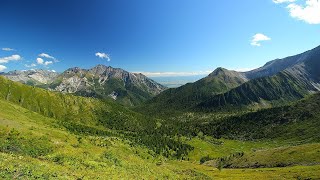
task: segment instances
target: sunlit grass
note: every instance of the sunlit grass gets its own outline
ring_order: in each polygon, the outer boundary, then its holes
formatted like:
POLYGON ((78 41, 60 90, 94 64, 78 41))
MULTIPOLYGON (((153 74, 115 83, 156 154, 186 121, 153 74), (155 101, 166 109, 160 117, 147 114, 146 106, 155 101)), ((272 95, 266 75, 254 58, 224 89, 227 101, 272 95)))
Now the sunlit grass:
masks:
MULTIPOLYGON (((150 150, 142 146, 134 145, 128 140, 123 139, 119 137, 107 136, 108 137, 76 135, 67 131, 64 127, 56 124, 56 120, 48 118, 20 107, 4 100, 0 100, 1 107, 7 107, 0 110, 0 117, 1 141, 3 146, 3 142, 14 142, 7 139, 11 131, 14 132, 10 137, 14 137, 16 141, 24 144, 9 144, 11 148, 17 148, 16 150, 6 151, 1 148, 0 157, 0 178, 5 179, 12 179, 16 178, 29 179, 75 179, 79 178, 86 179, 103 179, 107 178, 112 179, 267 179, 280 179, 315 178, 319 177, 320 165, 304 166, 298 166, 279 168, 235 169, 229 169, 223 168, 221 171, 212 166, 200 165, 199 161, 201 157, 209 155, 214 158, 227 156, 235 152, 244 152, 246 157, 252 161, 257 161, 261 162, 270 160, 261 155, 266 154, 269 156, 277 150, 282 151, 281 147, 286 144, 267 142, 243 142, 231 140, 217 140, 207 137, 184 140, 189 144, 196 148, 188 154, 189 161, 185 161, 168 159, 160 155, 156 155, 150 150), (39 151, 40 147, 31 143, 38 143, 42 144, 41 148, 47 147, 48 151, 39 151)), ((319 146, 314 144, 305 146, 284 149, 283 154, 290 154, 290 151, 306 152, 294 158, 298 159, 305 157, 309 158, 308 162, 317 162, 318 158, 316 149, 319 146), (314 152, 309 150, 314 148, 314 152)), ((282 157, 281 161, 285 161, 285 157, 282 157)))

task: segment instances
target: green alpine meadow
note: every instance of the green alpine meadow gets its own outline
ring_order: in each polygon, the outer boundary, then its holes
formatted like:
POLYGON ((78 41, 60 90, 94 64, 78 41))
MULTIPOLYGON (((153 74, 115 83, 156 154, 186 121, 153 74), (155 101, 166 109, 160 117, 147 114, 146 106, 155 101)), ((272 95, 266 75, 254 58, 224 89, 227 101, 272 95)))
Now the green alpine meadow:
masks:
POLYGON ((312 63, 320 58, 317 47, 312 56, 299 64, 292 65, 274 75, 249 79, 246 74, 219 68, 206 77, 196 82, 177 88, 164 90, 158 95, 136 106, 124 105, 110 97, 96 97, 80 96, 76 93, 65 93, 46 89, 42 86, 24 84, 7 79, 13 75, 4 74, 0 79, 1 126, 0 151, 0 177, 4 179, 93 179, 198 179, 256 179, 318 179, 320 170, 320 114, 318 110, 320 103, 320 95, 312 84, 317 81, 317 73, 314 69, 320 66, 312 63), (302 68, 308 77, 294 75, 294 67, 302 68))
POLYGON ((225 1, 161 0, 94 0, 88 1, 66 0, 0 0, 0 180, 31 180, 38 179, 79 180, 108 179, 139 180, 213 180, 217 179, 244 180, 320 180, 320 41, 319 36, 320 14, 320 0, 277 0, 255 1, 246 0, 233 2, 225 1))

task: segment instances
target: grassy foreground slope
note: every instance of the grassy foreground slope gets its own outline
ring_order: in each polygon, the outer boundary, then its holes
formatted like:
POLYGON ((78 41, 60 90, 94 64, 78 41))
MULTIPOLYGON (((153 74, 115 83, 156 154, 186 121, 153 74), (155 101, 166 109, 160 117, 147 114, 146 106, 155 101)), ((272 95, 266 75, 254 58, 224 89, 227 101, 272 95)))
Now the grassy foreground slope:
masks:
POLYGON ((136 143, 145 145, 154 151, 158 154, 163 154, 177 158, 183 158, 192 147, 186 144, 183 144, 179 138, 174 138, 175 134, 168 134, 168 136, 163 136, 163 133, 157 130, 162 123, 162 120, 147 117, 132 111, 118 104, 107 101, 102 101, 92 98, 87 98, 47 91, 39 88, 29 86, 11 81, 0 76, 0 98, 9 101, 32 111, 57 120, 62 125, 72 132, 100 135, 110 133, 105 130, 112 130, 117 131, 117 134, 132 140, 136 143))
MULTIPOLYGON (((225 169, 219 170, 209 166, 200 165, 196 162, 188 161, 169 160, 161 156, 154 156, 150 154, 149 150, 141 146, 132 145, 129 141, 118 137, 110 136, 101 136, 75 135, 57 124, 55 119, 48 118, 20 107, 4 100, 0 100, 0 106, 7 108, 2 108, 0 112, 0 179, 97 179, 196 179, 267 179, 265 178, 273 179, 277 178, 283 179, 312 178, 316 179, 319 175, 320 166, 298 166, 282 168, 246 169, 225 169)), ((244 145, 239 142, 233 141, 234 142, 224 141, 228 146, 217 146, 217 152, 224 152, 222 148, 227 148, 232 151, 230 147, 240 148, 244 145)), ((204 142, 199 139, 195 140, 201 150, 204 142)), ((215 154, 219 156, 224 154, 215 154)))
MULTIPOLYGON (((148 149, 138 146, 134 146, 128 141, 118 137, 108 136, 90 136, 76 135, 71 133, 66 129, 56 124, 56 120, 42 116, 13 104, 0 100, 1 107, 7 107, 1 109, 0 114, 0 178, 8 179, 17 178, 44 178, 77 179, 106 178, 134 178, 139 179, 143 178, 147 179, 152 178, 164 178, 192 177, 192 174, 184 174, 182 170, 178 168, 174 171, 170 167, 156 165, 160 159, 153 158, 148 152, 148 149)), ((199 177, 206 177, 206 175, 194 173, 199 177)))

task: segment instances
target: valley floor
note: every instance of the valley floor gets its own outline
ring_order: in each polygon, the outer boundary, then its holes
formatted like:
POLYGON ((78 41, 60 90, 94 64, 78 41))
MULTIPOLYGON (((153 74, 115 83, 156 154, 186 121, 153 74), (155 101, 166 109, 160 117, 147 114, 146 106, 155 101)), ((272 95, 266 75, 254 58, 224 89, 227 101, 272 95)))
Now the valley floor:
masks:
POLYGON ((142 146, 134 145, 127 140, 118 137, 86 136, 73 134, 57 124, 54 119, 50 119, 0 99, 0 106, 5 108, 0 109, 0 179, 320 179, 320 144, 292 145, 276 142, 243 142, 223 139, 217 140, 207 137, 202 137, 184 140, 196 148, 188 154, 188 160, 177 160, 165 158, 159 155, 155 155, 152 151, 142 146), (200 159, 206 156, 212 158, 231 157, 232 154, 242 152, 243 156, 236 158, 229 158, 231 164, 240 167, 216 169, 209 161, 200 165, 200 159), (252 168, 252 164, 259 164, 268 168, 252 168), (283 162, 285 167, 278 167, 277 160, 283 162), (247 162, 242 164, 238 162, 247 162))

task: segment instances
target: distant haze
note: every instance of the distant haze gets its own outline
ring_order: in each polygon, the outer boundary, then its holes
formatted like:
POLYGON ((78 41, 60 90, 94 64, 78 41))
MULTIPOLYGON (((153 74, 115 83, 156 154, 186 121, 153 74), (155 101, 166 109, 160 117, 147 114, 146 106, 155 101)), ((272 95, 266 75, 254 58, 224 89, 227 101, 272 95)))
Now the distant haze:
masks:
POLYGON ((181 76, 163 77, 152 77, 150 78, 161 84, 169 88, 174 88, 179 87, 188 83, 191 83, 196 81, 206 76, 207 75, 197 75, 193 76, 181 76))

